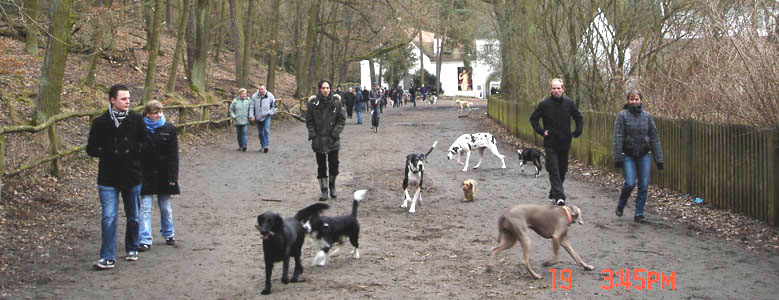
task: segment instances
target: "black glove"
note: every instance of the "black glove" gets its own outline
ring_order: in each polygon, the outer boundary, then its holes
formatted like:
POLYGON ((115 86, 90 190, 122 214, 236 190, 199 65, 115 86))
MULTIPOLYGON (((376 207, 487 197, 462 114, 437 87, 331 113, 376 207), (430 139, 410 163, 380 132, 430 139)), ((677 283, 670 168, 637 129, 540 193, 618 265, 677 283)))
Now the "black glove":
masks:
POLYGON ((657 165, 656 166, 658 170, 664 170, 664 163, 660 162, 655 164, 657 165))
POLYGON ((615 164, 616 168, 622 168, 624 165, 624 161, 615 161, 615 164))
POLYGON ((572 134, 574 138, 578 138, 582 133, 582 131, 578 130, 577 130, 572 133, 572 134))

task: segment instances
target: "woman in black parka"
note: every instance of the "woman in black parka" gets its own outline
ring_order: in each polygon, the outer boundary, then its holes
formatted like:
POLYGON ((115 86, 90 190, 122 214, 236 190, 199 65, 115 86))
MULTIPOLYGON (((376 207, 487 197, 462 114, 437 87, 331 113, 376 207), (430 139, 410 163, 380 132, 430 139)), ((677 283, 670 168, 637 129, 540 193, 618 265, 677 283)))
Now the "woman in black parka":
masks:
POLYGON ((153 196, 157 195, 161 215, 160 234, 166 239, 166 244, 175 245, 175 236, 171 204, 171 195, 180 194, 180 190, 178 182, 179 168, 177 129, 172 123, 166 123, 165 117, 162 111, 163 107, 159 101, 154 100, 145 105, 144 119, 149 137, 151 147, 150 151, 143 156, 143 182, 141 191, 140 214, 140 251, 150 250, 152 244, 151 221, 151 212, 153 196))
POLYGON ((307 109, 306 125, 308 129, 308 139, 312 141, 312 150, 316 153, 317 169, 317 176, 320 186, 321 194, 319 200, 324 201, 328 199, 328 187, 330 197, 335 198, 337 197, 335 185, 336 176, 338 175, 339 160, 338 156, 340 147, 340 135, 343 130, 346 118, 345 109, 343 103, 338 95, 331 92, 331 83, 327 80, 320 80, 317 86, 318 90, 317 95, 310 97, 307 109))

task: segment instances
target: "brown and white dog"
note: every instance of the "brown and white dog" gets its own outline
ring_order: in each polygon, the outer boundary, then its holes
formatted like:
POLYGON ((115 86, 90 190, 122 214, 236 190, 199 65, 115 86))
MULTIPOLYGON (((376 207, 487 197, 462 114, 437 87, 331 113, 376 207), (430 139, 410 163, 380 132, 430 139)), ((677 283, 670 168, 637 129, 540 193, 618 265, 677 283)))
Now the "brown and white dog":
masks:
POLYGON ((521 243, 523 254, 522 264, 535 279, 542 279, 541 275, 533 271, 529 264, 530 241, 529 233, 531 229, 544 238, 552 239, 554 256, 552 260, 542 263, 546 267, 557 264, 559 260, 559 248, 561 244, 574 260, 586 270, 594 270, 593 266, 585 263, 568 243, 568 226, 575 221, 583 225, 581 210, 575 206, 533 205, 517 205, 505 210, 498 220, 499 239, 500 245, 492 249, 487 268, 488 273, 495 268, 497 254, 514 246, 518 239, 521 243))
POLYGON ((462 186, 464 197, 463 201, 465 202, 468 201, 473 202, 475 196, 477 183, 475 180, 471 179, 466 179, 468 180, 463 181, 462 186))

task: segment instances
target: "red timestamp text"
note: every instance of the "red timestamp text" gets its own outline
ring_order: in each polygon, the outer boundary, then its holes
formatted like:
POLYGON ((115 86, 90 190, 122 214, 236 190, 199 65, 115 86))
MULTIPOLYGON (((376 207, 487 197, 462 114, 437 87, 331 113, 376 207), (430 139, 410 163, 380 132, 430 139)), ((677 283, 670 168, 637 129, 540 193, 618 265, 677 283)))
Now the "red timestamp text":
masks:
POLYGON ((669 273, 650 270, 642 268, 628 269, 630 268, 623 268, 616 270, 606 268, 600 272, 604 277, 605 284, 600 286, 605 290, 609 290, 622 287, 629 291, 631 287, 636 290, 648 290, 657 289, 659 284, 659 290, 667 290, 665 289, 675 290, 675 271, 669 273))

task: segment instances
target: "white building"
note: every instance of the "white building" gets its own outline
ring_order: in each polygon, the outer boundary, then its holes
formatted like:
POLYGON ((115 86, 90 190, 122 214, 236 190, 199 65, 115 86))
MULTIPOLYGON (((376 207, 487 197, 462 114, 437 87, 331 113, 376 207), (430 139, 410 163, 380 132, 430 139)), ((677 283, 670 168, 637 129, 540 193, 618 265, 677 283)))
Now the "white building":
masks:
MULTIPOLYGON (((471 60, 472 74, 462 74, 465 66, 463 58, 468 54, 463 52, 459 49, 444 49, 442 58, 440 80, 444 95, 449 96, 486 98, 489 94, 490 87, 500 88, 500 81, 487 82, 487 80, 494 71, 489 65, 478 60, 471 60)), ((436 74, 436 63, 440 39, 436 38, 432 32, 422 31, 422 39, 423 55, 421 55, 425 70, 431 74, 436 74)), ((360 62, 361 69, 361 86, 368 87, 377 80, 371 80, 370 75, 369 61, 364 60, 360 62)), ((476 40, 474 46, 477 51, 482 51, 484 47, 499 47, 498 40, 476 40)), ((420 50, 417 38, 409 44, 415 54, 419 57, 420 50)), ((407 90, 411 84, 411 77, 407 76, 400 84, 402 88, 407 90)), ((420 68, 420 62, 418 58, 414 65, 409 71, 409 74, 415 74, 420 68)), ((388 83, 382 78, 379 86, 387 87, 388 83)), ((373 63, 378 77, 379 64, 373 63)))

